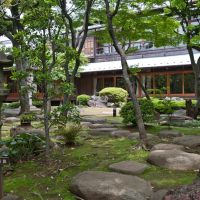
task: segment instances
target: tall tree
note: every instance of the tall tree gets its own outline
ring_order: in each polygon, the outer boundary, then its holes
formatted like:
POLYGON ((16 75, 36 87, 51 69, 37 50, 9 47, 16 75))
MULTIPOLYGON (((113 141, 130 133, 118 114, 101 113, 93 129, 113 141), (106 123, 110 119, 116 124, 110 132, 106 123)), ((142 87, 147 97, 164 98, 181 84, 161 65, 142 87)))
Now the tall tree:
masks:
POLYGON ((29 68, 29 64, 27 59, 25 55, 25 51, 23 33, 24 29, 23 20, 23 13, 27 6, 27 1, 23 0, 5 0, 0 3, 0 36, 4 36, 8 38, 12 43, 13 47, 13 55, 15 58, 16 71, 15 76, 14 78, 17 79, 18 85, 19 95, 20 99, 21 111, 20 113, 29 112, 30 110, 30 88, 28 84, 29 68))
POLYGON ((179 23, 181 28, 177 32, 178 36, 181 36, 182 40, 183 43, 186 44, 188 52, 190 57, 191 63, 195 77, 195 92, 197 101, 196 106, 194 117, 196 118, 200 111, 200 55, 196 60, 195 56, 195 52, 200 52, 200 22, 199 18, 200 14, 200 1, 198 0, 194 1, 190 0, 171 0, 165 2, 165 11, 168 15, 172 15, 179 23))
MULTIPOLYGON (((66 78, 65 77, 65 81, 66 85, 70 85, 74 86, 74 81, 80 67, 82 63, 81 60, 81 55, 84 45, 87 36, 91 9, 94 2, 94 0, 84 0, 86 1, 74 0, 69 2, 65 0, 57 0, 58 5, 61 11, 61 16, 63 20, 64 30, 63 28, 64 35, 63 33, 64 41, 64 49, 65 55, 63 65, 62 65, 64 69, 66 78)), ((64 93, 64 104, 66 104, 69 100, 70 96, 68 93, 64 93)))

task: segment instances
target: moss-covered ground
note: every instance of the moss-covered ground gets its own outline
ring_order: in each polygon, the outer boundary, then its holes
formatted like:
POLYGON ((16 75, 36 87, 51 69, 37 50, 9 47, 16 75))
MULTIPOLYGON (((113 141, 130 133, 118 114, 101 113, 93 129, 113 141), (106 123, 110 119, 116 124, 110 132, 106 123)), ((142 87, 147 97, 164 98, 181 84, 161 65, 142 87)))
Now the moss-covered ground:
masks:
MULTIPOLYGON (((124 138, 120 139, 105 137, 93 137, 88 135, 87 131, 80 132, 79 141, 79 145, 72 147, 59 147, 51 152, 50 160, 47 164, 44 160, 44 156, 40 156, 34 160, 16 164, 13 168, 14 170, 6 175, 5 180, 5 192, 11 192, 20 196, 27 200, 57 200, 61 199, 68 200, 75 200, 75 197, 69 192, 69 187, 72 177, 78 173, 87 170, 96 170, 109 171, 108 168, 109 164, 124 160, 135 160, 141 162, 146 162, 149 152, 142 150, 136 150, 132 147, 138 142, 129 140, 124 138)), ((179 171, 169 170, 153 166, 151 166, 140 176, 143 178, 151 182, 155 190, 162 188, 167 188, 190 183, 196 178, 196 172, 192 171, 184 172, 186 171, 179 171)), ((163 127, 155 126, 148 127, 148 132, 156 134, 163 127)), ((191 133, 191 129, 176 128, 187 134, 191 133)), ((193 133, 197 134, 199 130, 195 129, 193 133)), ((4 136, 6 136, 8 132, 4 131, 4 136)), ((118 122, 122 119, 118 118, 116 119, 118 122)), ((34 126, 40 126, 37 122, 34 126)), ((114 120, 109 117, 110 122, 114 120)))

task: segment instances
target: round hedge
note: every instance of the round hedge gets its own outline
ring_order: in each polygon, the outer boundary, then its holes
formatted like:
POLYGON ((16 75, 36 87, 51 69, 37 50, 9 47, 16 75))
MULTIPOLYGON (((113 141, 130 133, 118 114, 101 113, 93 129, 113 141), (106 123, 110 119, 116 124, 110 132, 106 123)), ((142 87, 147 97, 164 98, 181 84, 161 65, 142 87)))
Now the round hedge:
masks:
POLYGON ((77 100, 80 105, 85 106, 86 106, 89 100, 90 100, 90 96, 85 94, 84 94, 77 96, 77 100))
POLYGON ((100 97, 101 96, 105 96, 104 97, 106 96, 108 98, 108 102, 114 103, 118 103, 125 102, 127 101, 128 93, 127 91, 121 88, 115 87, 108 87, 103 89, 99 92, 100 97))

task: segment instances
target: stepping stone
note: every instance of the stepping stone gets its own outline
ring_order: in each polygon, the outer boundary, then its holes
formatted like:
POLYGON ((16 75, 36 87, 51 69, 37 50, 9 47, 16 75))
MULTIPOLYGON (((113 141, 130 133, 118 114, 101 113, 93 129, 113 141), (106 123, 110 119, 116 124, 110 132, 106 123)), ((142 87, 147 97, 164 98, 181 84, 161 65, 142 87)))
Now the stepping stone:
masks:
POLYGON ((19 118, 15 117, 7 117, 4 121, 4 123, 13 124, 11 123, 19 122, 21 120, 19 118))
POLYGON ((81 125, 82 126, 86 128, 90 128, 94 125, 90 122, 82 122, 80 123, 81 125))
POLYGON ((147 164, 140 163, 133 161, 122 161, 122 162, 111 164, 109 167, 109 169, 115 172, 124 173, 122 174, 137 175, 142 174, 145 170, 146 168, 147 170, 148 166, 147 164))
POLYGON ((114 125, 108 124, 92 124, 90 128, 94 129, 99 128, 114 128, 114 125))
POLYGON ((102 118, 82 118, 82 121, 85 122, 90 122, 94 124, 101 124, 106 123, 107 120, 102 118))
POLYGON ((184 146, 183 145, 169 144, 159 143, 161 144, 157 144, 152 147, 151 151, 158 150, 184 150, 184 146))
POLYGON ((152 196, 152 188, 150 183, 138 177, 129 175, 125 175, 117 173, 109 172, 87 171, 88 172, 83 172, 75 176, 72 181, 70 188, 69 190, 77 196, 86 200, 145 200, 152 196))
MULTIPOLYGON (((133 132, 135 133, 131 133, 128 137, 129 139, 134 140, 139 140, 140 139, 139 132, 133 132)), ((155 135, 147 133, 147 139, 149 140, 154 139, 156 139, 159 138, 155 135)))
POLYGON ((188 153, 178 150, 157 150, 150 152, 148 159, 148 161, 152 164, 161 167, 163 167, 174 170, 198 170, 200 166, 200 155, 192 153, 188 153))
POLYGON ((164 196, 167 194, 168 190, 164 189, 160 190, 159 190, 155 192, 154 193, 151 199, 152 200, 163 200, 164 196))
POLYGON ((162 137, 179 137, 183 135, 183 134, 177 131, 171 130, 162 130, 161 132, 160 130, 159 136, 162 137))
POLYGON ((20 113, 20 108, 15 108, 17 109, 6 109, 1 113, 7 117, 17 117, 20 113))
POLYGON ((173 143, 182 145, 187 147, 194 148, 196 147, 200 147, 200 136, 196 136, 192 135, 194 136, 186 135, 188 136, 184 136, 176 138, 173 140, 173 143))
POLYGON ((110 133, 119 129, 116 128, 99 128, 95 129, 90 130, 90 132, 89 133, 94 136, 101 136, 106 135, 110 136, 112 134, 110 133))
POLYGON ((23 199, 15 195, 9 194, 5 196, 1 199, 4 200, 21 200, 23 199))
POLYGON ((111 136, 118 138, 121 137, 127 137, 131 135, 131 132, 128 130, 116 130, 118 131, 113 131, 111 134, 111 136))

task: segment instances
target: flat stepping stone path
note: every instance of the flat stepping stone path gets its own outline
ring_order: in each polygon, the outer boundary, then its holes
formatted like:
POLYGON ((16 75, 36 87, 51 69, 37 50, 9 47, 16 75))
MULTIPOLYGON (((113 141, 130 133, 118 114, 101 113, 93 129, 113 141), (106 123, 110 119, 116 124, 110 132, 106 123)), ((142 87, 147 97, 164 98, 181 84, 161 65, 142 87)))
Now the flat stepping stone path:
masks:
MULTIPOLYGON (((137 140, 141 139, 140 138, 139 132, 133 132, 135 133, 131 133, 128 137, 130 139, 137 140)), ((149 140, 158 138, 158 137, 152 134, 147 133, 147 139, 149 140)))
POLYGON ((128 130, 116 130, 118 131, 113 131, 111 134, 111 136, 118 138, 119 137, 126 137, 131 136, 131 132, 128 130))
POLYGON ((158 150, 184 150, 184 146, 182 145, 173 144, 169 144, 159 143, 161 144, 157 144, 152 147, 151 151, 158 150))
POLYGON ((116 128, 95 128, 97 129, 92 129, 88 132, 92 135, 95 136, 101 136, 102 134, 102 136, 106 135, 110 136, 112 134, 110 133, 119 129, 116 128))
POLYGON ((86 171, 79 174, 74 177, 70 187, 70 191, 79 197, 85 200, 147 200, 152 194, 152 188, 150 183, 138 177, 129 175, 125 175, 117 173, 111 172, 86 171))
POLYGON ((183 135, 183 134, 177 131, 171 130, 163 130, 159 132, 159 136, 162 137, 179 137, 183 135))
POLYGON ((182 145, 188 147, 192 148, 196 147, 200 147, 200 136, 196 136, 192 135, 194 136, 186 135, 188 136, 184 136, 176 138, 173 140, 173 143, 182 145))
POLYGON ((122 161, 122 162, 111 164, 109 167, 109 169, 115 172, 124 173, 122 174, 137 175, 142 174, 145 170, 146 168, 147 170, 148 166, 147 164, 140 163, 133 161, 122 161))
POLYGON ((111 124, 92 124, 90 128, 92 129, 101 128, 114 128, 115 126, 111 124))
POLYGON ((7 117, 6 119, 5 117, 4 123, 6 123, 11 124, 16 122, 20 122, 20 119, 16 117, 7 117))
POLYGON ((160 167, 162 167, 174 170, 199 170, 200 166, 200 155, 192 153, 187 153, 183 151, 177 150, 157 150, 150 152, 148 159, 148 160, 150 163, 160 167))
POLYGON ((82 118, 82 122, 91 122, 93 124, 103 124, 107 122, 107 120, 102 118, 84 118, 86 117, 82 118))

